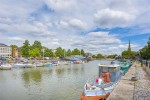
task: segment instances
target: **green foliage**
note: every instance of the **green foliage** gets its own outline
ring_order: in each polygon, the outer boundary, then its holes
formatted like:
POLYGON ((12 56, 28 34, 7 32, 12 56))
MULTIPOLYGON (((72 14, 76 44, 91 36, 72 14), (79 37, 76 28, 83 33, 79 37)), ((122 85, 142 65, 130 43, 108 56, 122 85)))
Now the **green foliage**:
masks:
POLYGON ((92 55, 92 58, 96 58, 96 55, 92 55))
MULTIPOLYGON (((53 57, 54 56, 52 50, 48 48, 44 47, 43 46, 44 52, 44 57, 53 57)), ((43 50, 42 52, 42 57, 43 55, 43 50)))
POLYGON ((26 41, 24 42, 22 47, 21 48, 21 53, 23 57, 29 57, 29 55, 30 45, 28 40, 24 40, 26 41))
POLYGON ((146 46, 140 50, 140 54, 142 59, 146 59, 146 60, 150 59, 150 36, 149 39, 147 43, 147 46, 146 46))
POLYGON ((32 48, 36 48, 39 49, 40 53, 41 52, 42 46, 40 41, 35 41, 33 45, 32 44, 32 48))
MULTIPOLYGON (((29 42, 28 40, 24 40, 26 41, 24 42, 22 47, 18 48, 21 50, 19 51, 22 56, 25 57, 43 57, 43 53, 42 49, 44 49, 44 57, 61 57, 75 55, 80 55, 80 54, 84 56, 85 56, 85 53, 83 49, 81 51, 78 49, 77 48, 72 51, 69 49, 66 51, 67 50, 60 48, 62 47, 58 47, 55 52, 54 54, 53 51, 50 49, 46 47, 42 47, 41 42, 36 40, 36 42, 35 40, 33 44, 31 47, 29 42)), ((14 48, 18 46, 12 45, 12 48, 14 48)))
POLYGON ((81 49, 81 55, 85 56, 85 53, 83 49, 81 49))
POLYGON ((97 54, 96 58, 98 59, 103 58, 103 55, 99 53, 100 54, 97 54))
POLYGON ((72 54, 71 50, 69 48, 66 54, 67 56, 71 56, 72 54))
POLYGON ((126 50, 122 52, 122 58, 129 59, 135 59, 136 53, 135 51, 126 50))
POLYGON ((76 48, 72 51, 72 55, 80 55, 80 50, 76 48))
POLYGON ((63 57, 64 55, 64 50, 60 47, 59 46, 56 50, 55 55, 58 57, 63 57))
POLYGON ((40 57, 40 52, 38 48, 33 48, 35 49, 31 49, 29 52, 30 57, 40 57))
POLYGON ((111 54, 113 55, 108 55, 108 58, 114 58, 118 55, 116 54, 111 54))

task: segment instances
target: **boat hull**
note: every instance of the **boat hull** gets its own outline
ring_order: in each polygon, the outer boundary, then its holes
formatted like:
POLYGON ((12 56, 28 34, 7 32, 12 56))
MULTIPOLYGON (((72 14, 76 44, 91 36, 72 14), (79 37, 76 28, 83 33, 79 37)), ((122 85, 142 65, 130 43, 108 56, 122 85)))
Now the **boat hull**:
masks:
POLYGON ((13 68, 11 67, 0 67, 0 70, 11 70, 13 68))
POLYGON ((109 92, 105 95, 97 96, 99 95, 95 96, 85 96, 84 93, 82 93, 80 99, 83 100, 98 100, 103 99, 101 100, 106 100, 107 98, 110 94, 109 92))
POLYGON ((12 65, 8 64, 4 64, 0 66, 0 69, 3 70, 8 70, 12 69, 12 65))
POLYGON ((45 67, 52 67, 54 65, 50 64, 44 64, 45 67))

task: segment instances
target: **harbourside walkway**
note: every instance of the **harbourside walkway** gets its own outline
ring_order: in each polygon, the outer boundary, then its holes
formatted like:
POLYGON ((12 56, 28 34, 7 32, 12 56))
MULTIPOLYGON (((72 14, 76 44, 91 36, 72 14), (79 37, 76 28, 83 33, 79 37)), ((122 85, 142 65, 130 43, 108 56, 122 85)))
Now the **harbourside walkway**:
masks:
POLYGON ((139 62, 138 63, 134 63, 130 68, 128 71, 122 78, 118 84, 110 95, 107 99, 108 100, 150 100, 150 69, 145 67, 144 65, 143 68, 139 62), (137 82, 136 80, 137 78, 137 82))

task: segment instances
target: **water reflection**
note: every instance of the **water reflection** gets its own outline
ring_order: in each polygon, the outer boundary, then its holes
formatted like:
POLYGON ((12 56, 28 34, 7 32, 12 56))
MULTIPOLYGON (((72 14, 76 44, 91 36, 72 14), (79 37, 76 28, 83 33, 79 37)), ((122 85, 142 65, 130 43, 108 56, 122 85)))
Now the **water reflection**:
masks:
POLYGON ((40 83, 42 80, 42 76, 41 72, 37 69, 25 69, 22 74, 22 78, 24 81, 25 86, 29 87, 27 86, 31 85, 29 84, 33 82, 31 81, 34 81, 34 83, 39 84, 40 84, 40 83))
POLYGON ((59 67, 55 69, 55 71, 58 76, 62 76, 64 74, 65 70, 65 68, 63 67, 57 66, 59 67))
POLYGON ((59 100, 79 100, 80 96, 83 91, 83 87, 85 83, 90 76, 98 75, 97 74, 98 67, 97 66, 99 61, 93 61, 88 63, 82 64, 76 64, 64 65, 49 67, 51 68, 45 67, 30 68, 20 69, 15 69, 8 71, 0 71, 0 90, 1 88, 0 95, 0 100, 12 100, 9 98, 12 98, 14 100, 59 100), (12 83, 16 84, 17 85, 12 85, 12 83), (1 99, 2 96, 5 99, 1 99), (12 93, 15 91, 15 94, 12 93))

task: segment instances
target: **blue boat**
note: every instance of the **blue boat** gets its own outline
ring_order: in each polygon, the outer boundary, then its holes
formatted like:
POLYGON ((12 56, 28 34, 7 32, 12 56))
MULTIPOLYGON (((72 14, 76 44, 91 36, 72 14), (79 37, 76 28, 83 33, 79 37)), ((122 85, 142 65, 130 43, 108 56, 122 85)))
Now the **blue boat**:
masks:
POLYGON ((45 63, 44 66, 47 67, 52 67, 53 66, 51 62, 47 62, 49 63, 45 63))
POLYGON ((87 81, 85 85, 84 86, 84 93, 83 91, 84 97, 83 94, 81 100, 85 100, 83 99, 89 97, 94 96, 92 97, 99 96, 104 96, 113 91, 114 88, 120 79, 121 79, 122 73, 120 69, 120 65, 116 64, 104 65, 99 64, 99 69, 98 78, 96 78, 96 81, 92 81, 92 82, 87 81))
POLYGON ((118 63, 120 65, 121 69, 121 70, 123 74, 124 75, 132 65, 131 61, 125 60, 127 61, 122 61, 118 63))
POLYGON ((60 65, 59 61, 51 61, 51 62, 53 66, 57 66, 60 65))

